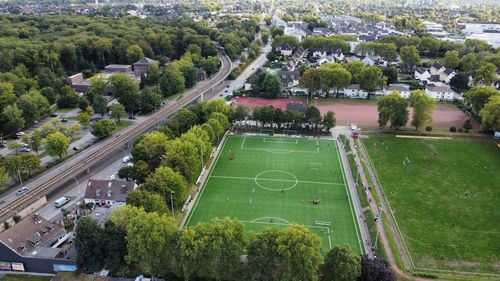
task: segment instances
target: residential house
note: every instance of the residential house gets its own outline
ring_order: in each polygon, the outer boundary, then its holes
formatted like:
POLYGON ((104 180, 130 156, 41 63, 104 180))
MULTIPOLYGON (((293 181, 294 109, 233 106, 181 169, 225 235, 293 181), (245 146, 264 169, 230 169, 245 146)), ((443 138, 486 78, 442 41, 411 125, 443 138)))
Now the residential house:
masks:
POLYGON ((366 56, 366 57, 362 59, 362 62, 367 66, 373 66, 378 62, 379 58, 375 56, 366 56))
POLYGON ((340 62, 344 61, 345 57, 345 55, 341 52, 337 52, 333 54, 333 56, 336 62, 340 62))
POLYGON ((432 66, 431 66, 430 70, 430 74, 433 75, 439 75, 446 69, 443 65, 439 64, 438 65, 437 63, 432 66))
POLYGON ((432 76, 425 81, 422 82, 426 85, 430 85, 441 86, 446 84, 442 82, 440 78, 440 75, 430 75, 432 76))
POLYGON ((127 195, 131 192, 135 190, 135 183, 127 181, 113 181, 101 180, 89 179, 84 197, 84 203, 90 203, 110 206, 118 202, 126 202, 127 195))
POLYGON ((391 93, 394 91, 396 91, 400 93, 401 97, 408 99, 411 92, 409 88, 409 85, 405 84, 388 84, 390 85, 386 87, 382 90, 377 92, 376 94, 379 95, 386 95, 391 93))
POLYGON ((350 53, 354 53, 355 47, 362 42, 358 41, 346 41, 346 43, 348 43, 350 45, 351 49, 350 48, 350 53))
POLYGON ((431 76, 430 72, 426 69, 422 67, 417 67, 414 73, 414 77, 421 82, 425 81, 431 77, 431 76))
POLYGON ((53 258, 58 256, 62 249, 57 247, 58 241, 67 239, 66 232, 62 223, 58 222, 53 222, 46 219, 35 213, 31 218, 24 219, 15 224, 10 228, 1 233, 0 234, 0 241, 15 251, 21 256, 30 257, 36 257, 53 258))
POLYGON ((158 67, 159 65, 159 61, 153 60, 149 58, 145 57, 133 64, 135 76, 140 77, 142 73, 146 72, 148 66, 158 67))
POLYGON ((352 84, 347 87, 342 90, 344 91, 339 91, 339 93, 343 92, 344 96, 344 97, 355 98, 367 98, 367 97, 369 93, 361 89, 359 84, 352 84))
POLYGON ((278 72, 278 77, 280 78, 281 82, 285 88, 291 88, 298 85, 298 81, 300 74, 300 72, 296 71, 283 71, 283 70, 278 72))
POLYGON ((327 53, 323 48, 318 49, 314 50, 312 56, 317 59, 321 58, 326 57, 327 53))
POLYGON ((453 90, 451 89, 449 85, 436 86, 434 85, 428 85, 425 90, 427 95, 434 99, 438 100, 439 101, 452 101, 456 99, 462 100, 463 96, 462 95, 457 93, 453 90))
POLYGON ((405 73, 414 73, 417 69, 418 66, 413 62, 408 62, 410 63, 402 64, 399 67, 399 71, 405 73))
POLYGON ((293 36, 297 38, 299 42, 303 42, 301 41, 308 35, 306 31, 302 29, 294 27, 290 27, 286 26, 284 30, 284 34, 287 35, 293 36))
POLYGON ((441 72, 440 76, 440 80, 447 84, 449 84, 451 80, 456 74, 456 72, 452 69, 447 68, 442 72, 441 72))
POLYGON ((289 44, 286 44, 280 48, 281 55, 284 56, 288 56, 292 55, 293 49, 289 44))

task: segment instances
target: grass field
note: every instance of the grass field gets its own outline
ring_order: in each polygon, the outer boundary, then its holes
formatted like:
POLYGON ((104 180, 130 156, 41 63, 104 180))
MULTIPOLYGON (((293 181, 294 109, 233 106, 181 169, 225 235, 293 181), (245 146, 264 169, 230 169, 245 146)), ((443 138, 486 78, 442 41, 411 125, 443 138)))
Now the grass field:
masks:
POLYGON ((199 222, 207 222, 213 217, 227 217, 236 218, 245 223, 246 230, 258 232, 270 226, 285 227, 294 222, 305 226, 322 239, 322 249, 327 250, 336 245, 349 244, 355 252, 361 254, 362 250, 358 226, 345 183, 344 175, 336 145, 332 141, 265 137, 247 137, 232 136, 228 137, 202 190, 189 215, 186 225, 191 226, 199 222), (318 224, 316 221, 330 222, 331 226, 318 224), (308 201, 321 200, 316 206, 308 201), (234 160, 229 160, 233 152, 237 153, 234 160))
POLYGON ((493 143, 468 141, 405 139, 386 137, 371 137, 363 140, 383 188, 386 197, 390 204, 416 269, 423 269, 484 273, 488 273, 500 276, 500 149, 493 143), (404 166, 402 162, 407 156, 410 161, 410 166, 404 166))

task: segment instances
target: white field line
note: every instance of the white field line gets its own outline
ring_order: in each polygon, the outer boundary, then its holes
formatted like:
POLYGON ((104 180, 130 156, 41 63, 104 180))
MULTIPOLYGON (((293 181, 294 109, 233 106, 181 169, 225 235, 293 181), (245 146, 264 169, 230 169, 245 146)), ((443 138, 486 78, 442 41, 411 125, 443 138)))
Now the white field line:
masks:
MULTIPOLYGON (((305 181, 301 181, 282 179, 281 179, 261 178, 257 178, 258 181, 259 180, 263 180, 281 182, 295 182, 302 183, 315 184, 334 185, 345 185, 342 183, 337 183, 323 182, 305 181)), ((256 178, 254 176, 253 178, 249 177, 242 177, 222 176, 218 176, 212 175, 209 177, 216 178, 234 179, 245 180, 252 180, 252 181, 256 180, 256 178)))
POLYGON ((277 140, 283 140, 281 141, 275 141, 272 139, 267 139, 267 141, 265 137, 263 139, 264 144, 265 143, 271 143, 288 144, 298 144, 298 140, 296 139, 291 141, 284 141, 287 140, 291 140, 289 139, 274 138, 277 140))
POLYGON ((336 149, 337 154, 338 162, 340 165, 344 182, 344 186, 346 190, 346 192, 349 196, 349 205, 351 210, 351 214, 352 216, 355 229, 358 240, 359 247, 361 252, 365 252, 366 255, 366 253, 365 249, 361 243, 360 235, 358 230, 359 224, 358 226, 359 223, 355 216, 353 212, 352 202, 352 197, 347 186, 348 185, 347 181, 345 177, 345 172, 343 168, 343 163, 339 155, 339 149, 336 149))
POLYGON ((246 140, 246 138, 245 136, 241 145, 241 149, 243 149, 244 144, 246 140))

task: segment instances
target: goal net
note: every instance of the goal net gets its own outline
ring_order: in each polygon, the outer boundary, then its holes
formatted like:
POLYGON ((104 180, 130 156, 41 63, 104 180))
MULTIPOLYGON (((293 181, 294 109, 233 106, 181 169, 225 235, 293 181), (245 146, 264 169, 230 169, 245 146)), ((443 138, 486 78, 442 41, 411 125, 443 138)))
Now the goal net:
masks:
POLYGON ((287 136, 297 135, 297 131, 295 130, 283 130, 283 134, 287 136))
POLYGON ((274 134, 274 130, 260 130, 260 134, 264 134, 266 135, 273 136, 274 134))
POLYGON ((314 170, 321 170, 322 166, 322 164, 320 163, 309 163, 309 169, 314 170))

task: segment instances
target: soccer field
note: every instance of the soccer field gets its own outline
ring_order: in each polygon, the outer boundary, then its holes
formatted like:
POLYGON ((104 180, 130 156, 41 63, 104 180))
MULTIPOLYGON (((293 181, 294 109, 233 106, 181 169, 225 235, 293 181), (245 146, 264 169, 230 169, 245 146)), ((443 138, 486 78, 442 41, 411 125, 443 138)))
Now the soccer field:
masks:
POLYGON ((347 191, 344 173, 336 144, 330 140, 316 140, 290 138, 229 136, 226 140, 186 222, 186 226, 192 226, 199 222, 207 222, 214 217, 227 217, 235 218, 244 223, 247 231, 259 232, 268 227, 274 226, 282 228, 294 222, 305 226, 321 238, 324 253, 335 245, 349 244, 355 253, 363 254, 362 243, 353 207, 347 191), (319 204, 314 204, 314 200, 319 200, 319 204), (230 159, 235 152, 234 160, 230 159))
POLYGON ((391 206, 415 267, 419 270, 454 271, 496 274, 500 278, 500 150, 495 144, 475 141, 406 139, 389 137, 371 137, 363 141, 377 173, 386 197, 391 206), (409 167, 402 164, 406 157, 410 162, 409 167))

